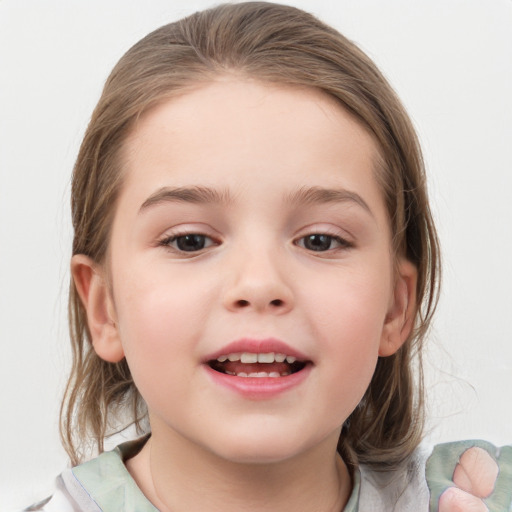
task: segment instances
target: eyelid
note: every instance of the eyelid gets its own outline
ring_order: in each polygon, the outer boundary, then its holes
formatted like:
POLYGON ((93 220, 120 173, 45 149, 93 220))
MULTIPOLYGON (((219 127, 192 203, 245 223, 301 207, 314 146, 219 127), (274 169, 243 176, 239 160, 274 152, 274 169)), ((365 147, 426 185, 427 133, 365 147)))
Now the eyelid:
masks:
POLYGON ((214 239, 220 239, 220 237, 215 229, 214 229, 207 224, 201 223, 183 223, 171 227, 167 227, 162 233, 162 234, 157 237, 158 241, 165 239, 193 234, 202 235, 214 239))
POLYGON ((297 231, 296 235, 294 236, 294 240, 315 234, 327 235, 335 238, 339 238, 351 244, 355 244, 355 238, 351 232, 336 225, 331 224, 327 223, 315 223, 303 227, 297 231))
POLYGON ((215 243, 215 240, 211 237, 203 233, 195 232, 189 232, 191 233, 177 234, 169 235, 160 241, 162 244, 171 242, 184 237, 193 235, 197 236, 201 236, 215 243))

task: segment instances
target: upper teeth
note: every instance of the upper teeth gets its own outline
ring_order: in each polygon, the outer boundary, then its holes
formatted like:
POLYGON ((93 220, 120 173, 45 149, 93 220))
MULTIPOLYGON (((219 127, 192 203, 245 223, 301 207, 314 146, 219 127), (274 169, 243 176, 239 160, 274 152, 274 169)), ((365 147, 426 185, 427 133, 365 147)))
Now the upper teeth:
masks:
POLYGON ((237 361, 241 361, 241 363, 266 363, 283 362, 286 360, 287 363, 291 364, 296 361, 296 357, 278 353, 252 353, 244 352, 242 353, 231 353, 226 355, 222 355, 217 358, 217 362, 224 362, 228 360, 231 362, 237 361))

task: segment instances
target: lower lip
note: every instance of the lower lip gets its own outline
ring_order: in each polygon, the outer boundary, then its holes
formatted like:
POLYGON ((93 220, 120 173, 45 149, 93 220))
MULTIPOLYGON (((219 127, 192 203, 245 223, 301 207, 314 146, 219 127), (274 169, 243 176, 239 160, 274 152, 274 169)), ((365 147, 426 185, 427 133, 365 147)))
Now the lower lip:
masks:
POLYGON ((224 374, 212 369, 209 365, 204 365, 208 375, 215 383, 226 387, 248 399, 257 400, 266 400, 271 399, 298 386, 309 376, 312 365, 308 363, 302 370, 284 377, 240 377, 233 375, 224 374))

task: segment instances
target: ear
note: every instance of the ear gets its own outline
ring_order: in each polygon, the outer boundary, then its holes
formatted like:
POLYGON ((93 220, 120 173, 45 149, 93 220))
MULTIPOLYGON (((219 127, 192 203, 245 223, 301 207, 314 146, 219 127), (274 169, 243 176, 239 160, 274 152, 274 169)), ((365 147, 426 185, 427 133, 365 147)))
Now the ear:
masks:
POLYGON ((416 311, 416 299, 417 277, 418 273, 415 265, 406 259, 400 259, 398 266, 393 295, 385 321, 379 351, 379 356, 384 357, 394 354, 403 344, 409 336, 414 326, 416 311))
POLYGON ((93 347, 98 356, 108 362, 116 363, 123 359, 124 353, 117 327, 113 300, 103 271, 92 259, 82 254, 72 256, 71 271, 74 282, 82 303, 86 311, 89 330, 92 340, 93 347))

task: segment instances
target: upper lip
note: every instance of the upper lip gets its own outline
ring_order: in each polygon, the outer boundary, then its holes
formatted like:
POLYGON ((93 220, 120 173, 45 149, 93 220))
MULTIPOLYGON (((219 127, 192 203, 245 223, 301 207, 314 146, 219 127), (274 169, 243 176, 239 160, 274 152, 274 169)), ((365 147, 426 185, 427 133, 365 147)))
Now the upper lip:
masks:
POLYGON ((205 357, 204 363, 217 359, 218 357, 236 353, 277 353, 295 357, 299 361, 306 361, 309 359, 301 352, 282 341, 275 338, 255 339, 247 338, 243 338, 234 341, 213 352, 205 357))

